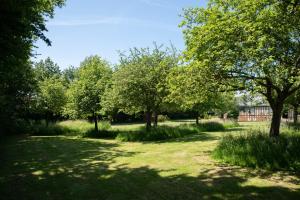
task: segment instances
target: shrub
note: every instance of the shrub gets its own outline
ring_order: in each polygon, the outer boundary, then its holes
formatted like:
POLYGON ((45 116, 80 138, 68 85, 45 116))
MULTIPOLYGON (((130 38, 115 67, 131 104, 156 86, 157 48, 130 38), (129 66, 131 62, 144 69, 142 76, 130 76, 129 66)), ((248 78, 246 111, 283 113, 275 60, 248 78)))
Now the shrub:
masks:
POLYGON ((119 132, 117 136, 117 139, 121 141, 156 141, 169 139, 183 137, 190 134, 196 133, 198 131, 190 127, 186 126, 172 127, 164 126, 161 126, 153 128, 149 131, 148 132, 145 128, 141 128, 140 130, 133 131, 119 132))
POLYGON ((158 115, 158 122, 164 122, 169 120, 169 117, 166 115, 158 115))
POLYGON ((199 131, 208 132, 213 131, 211 132, 216 131, 224 131, 225 129, 224 125, 218 122, 203 122, 205 123, 201 123, 197 125, 196 126, 198 130, 199 131))
POLYGON ((283 134, 278 138, 271 138, 265 133, 258 131, 251 131, 237 136, 228 135, 222 138, 219 144, 213 153, 213 157, 227 163, 247 167, 260 168, 272 170, 283 170, 281 169, 290 170, 300 170, 300 136, 298 133, 290 134, 283 134))

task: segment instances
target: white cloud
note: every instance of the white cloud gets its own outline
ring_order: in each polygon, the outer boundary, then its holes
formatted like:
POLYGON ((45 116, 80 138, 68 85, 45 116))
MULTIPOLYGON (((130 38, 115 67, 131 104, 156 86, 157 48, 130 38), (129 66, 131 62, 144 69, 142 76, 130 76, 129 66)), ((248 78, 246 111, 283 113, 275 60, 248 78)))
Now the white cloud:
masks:
POLYGON ((114 25, 115 24, 119 24, 123 22, 123 20, 122 18, 118 18, 112 17, 113 18, 109 18, 93 19, 81 19, 63 20, 55 20, 48 23, 49 26, 78 26, 91 25, 106 24, 110 24, 114 25))
POLYGON ((124 18, 118 17, 103 17, 105 18, 101 18, 81 19, 77 19, 59 20, 55 20, 48 22, 47 26, 77 26, 98 25, 125 25, 129 25, 139 27, 149 28, 160 29, 175 32, 180 31, 177 25, 172 25, 159 22, 155 21, 139 19, 135 18, 130 18, 122 17, 124 18))

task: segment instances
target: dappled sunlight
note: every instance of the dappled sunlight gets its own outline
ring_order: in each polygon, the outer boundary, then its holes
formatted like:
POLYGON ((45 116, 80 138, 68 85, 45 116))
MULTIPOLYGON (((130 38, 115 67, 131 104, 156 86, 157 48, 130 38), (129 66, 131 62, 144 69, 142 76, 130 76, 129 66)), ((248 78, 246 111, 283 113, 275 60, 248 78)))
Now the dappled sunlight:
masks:
POLYGON ((204 132, 185 137, 170 140, 166 142, 120 142, 112 140, 94 139, 87 139, 72 137, 57 136, 53 137, 30 137, 18 139, 7 144, 8 152, 3 148, 1 160, 5 165, 0 165, 0 192, 6 196, 17 199, 21 198, 34 199, 59 199, 63 197, 70 199, 120 199, 240 199, 248 198, 253 199, 296 199, 300 194, 300 176, 291 172, 273 172, 236 167, 221 164, 211 158, 212 151, 217 144, 220 136, 227 132, 204 132), (14 184, 14 189, 8 186, 14 184))

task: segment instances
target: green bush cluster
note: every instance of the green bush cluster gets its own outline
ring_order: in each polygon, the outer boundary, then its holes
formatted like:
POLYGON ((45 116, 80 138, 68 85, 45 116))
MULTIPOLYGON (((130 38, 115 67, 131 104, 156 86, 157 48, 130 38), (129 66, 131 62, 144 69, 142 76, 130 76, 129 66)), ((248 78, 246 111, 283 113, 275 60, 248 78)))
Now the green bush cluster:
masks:
POLYGON ((261 168, 271 170, 300 170, 300 133, 287 134, 283 134, 277 138, 270 138, 267 133, 259 131, 250 131, 239 135, 238 136, 228 135, 222 138, 219 144, 215 150, 214 149, 213 157, 227 163, 241 166, 246 167, 261 168))
POLYGON ((158 119, 157 117, 158 122, 164 122, 169 120, 169 117, 166 115, 158 115, 158 119))
POLYGON ((199 131, 205 132, 216 131, 224 131, 225 129, 224 125, 222 123, 216 122, 205 122, 203 123, 199 123, 199 124, 195 126, 198 130, 199 131))
POLYGON ((116 139, 120 141, 156 141, 183 137, 197 132, 197 130, 191 127, 187 126, 170 127, 166 126, 161 126, 153 128, 149 131, 148 131, 144 128, 139 129, 141 130, 131 131, 119 132, 117 135, 116 139))

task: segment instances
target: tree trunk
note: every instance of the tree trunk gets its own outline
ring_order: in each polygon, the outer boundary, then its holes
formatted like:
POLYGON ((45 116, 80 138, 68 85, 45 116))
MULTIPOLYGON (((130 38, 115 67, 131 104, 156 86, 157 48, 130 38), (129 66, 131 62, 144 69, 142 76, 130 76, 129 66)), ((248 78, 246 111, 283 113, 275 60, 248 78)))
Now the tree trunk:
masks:
POLYGON ((273 112, 271 124, 270 131, 269 133, 270 137, 278 137, 280 133, 280 128, 281 116, 283 108, 283 102, 280 102, 273 106, 272 107, 273 112))
POLYGON ((146 129, 148 132, 151 128, 151 118, 152 114, 150 110, 149 109, 146 113, 146 129))
POLYGON ((154 127, 157 127, 158 123, 158 116, 157 112, 154 112, 154 125, 153 123, 154 127))
POLYGON ((196 125, 199 125, 199 113, 197 112, 195 112, 194 116, 196 121, 196 125))
POLYGON ((94 120, 95 128, 95 132, 98 133, 98 121, 97 116, 94 112, 94 120))
POLYGON ((293 117, 294 123, 295 124, 297 124, 298 120, 298 106, 294 105, 293 108, 293 115, 294 119, 293 117))

